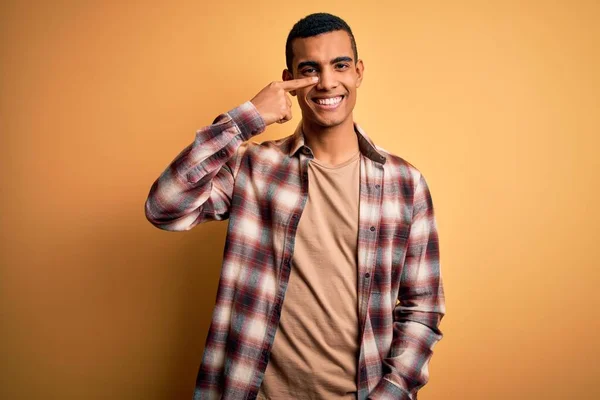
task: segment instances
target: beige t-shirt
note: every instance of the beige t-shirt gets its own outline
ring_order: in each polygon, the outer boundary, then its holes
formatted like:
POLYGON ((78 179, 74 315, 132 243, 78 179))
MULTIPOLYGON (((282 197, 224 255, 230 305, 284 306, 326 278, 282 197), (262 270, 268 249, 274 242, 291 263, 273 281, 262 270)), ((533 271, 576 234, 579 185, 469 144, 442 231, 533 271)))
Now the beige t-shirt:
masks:
POLYGON ((314 159, 309 162, 308 174, 309 188, 308 199, 300 220, 297 232, 290 277, 282 309, 280 321, 263 381, 257 399, 279 400, 298 399, 356 399, 356 369, 359 346, 357 299, 357 255, 360 171, 360 151, 349 160, 334 166, 324 164, 314 159))

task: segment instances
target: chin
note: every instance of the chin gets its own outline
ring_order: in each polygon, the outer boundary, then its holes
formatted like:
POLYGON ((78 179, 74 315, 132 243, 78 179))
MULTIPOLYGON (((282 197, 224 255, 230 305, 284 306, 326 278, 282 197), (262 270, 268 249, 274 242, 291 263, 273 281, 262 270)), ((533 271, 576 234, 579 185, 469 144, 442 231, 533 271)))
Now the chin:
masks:
POLYGON ((349 116, 347 114, 346 116, 342 116, 330 118, 318 118, 320 117, 315 118, 315 122, 324 127, 334 127, 342 124, 347 120, 349 116))
POLYGON ((312 123, 319 126, 324 127, 334 127, 339 125, 343 123, 348 117, 347 115, 343 116, 336 116, 334 115, 326 117, 314 112, 311 112, 310 117, 306 118, 308 120, 312 123))

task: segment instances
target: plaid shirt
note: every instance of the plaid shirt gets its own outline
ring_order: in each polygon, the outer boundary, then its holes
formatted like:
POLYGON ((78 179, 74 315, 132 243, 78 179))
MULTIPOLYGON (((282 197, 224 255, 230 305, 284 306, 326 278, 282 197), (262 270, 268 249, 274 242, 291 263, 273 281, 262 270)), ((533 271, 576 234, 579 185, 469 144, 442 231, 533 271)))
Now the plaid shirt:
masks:
MULTIPOLYGON (((308 195, 307 166, 313 157, 311 149, 306 146, 300 126, 288 137, 259 144, 247 140, 265 130, 264 121, 251 102, 246 103, 217 117, 213 124, 197 131, 194 142, 184 149, 152 185, 145 207, 147 219, 158 228, 171 231, 185 231, 202 222, 229 219, 224 256, 216 302, 194 393, 194 399, 254 399, 260 387, 276 332, 289 276, 296 232, 308 195)), ((425 179, 413 165, 373 144, 359 126, 355 124, 361 156, 358 250, 358 302, 360 345, 356 379, 359 399, 417 399, 417 390, 429 380, 428 365, 434 345, 443 337, 438 327, 445 312, 444 297, 440 271, 438 238, 431 197, 425 179)))

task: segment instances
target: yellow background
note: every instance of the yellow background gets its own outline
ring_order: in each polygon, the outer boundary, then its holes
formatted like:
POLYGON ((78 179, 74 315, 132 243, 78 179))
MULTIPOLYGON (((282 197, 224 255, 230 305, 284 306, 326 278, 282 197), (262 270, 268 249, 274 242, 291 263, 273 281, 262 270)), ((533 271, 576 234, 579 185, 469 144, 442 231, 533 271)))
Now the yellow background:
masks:
MULTIPOLYGON (((598 1, 495 1, 277 2, 142 2, 120 6, 115 2, 2 2, 0 10, 0 162, 2 203, 0 249, 0 399, 190 399, 215 298, 226 223, 205 224, 185 233, 162 232, 145 221, 143 206, 151 184, 180 150, 193 140, 195 130, 210 123, 214 117, 249 99, 270 81, 281 79, 286 35, 295 21, 312 12, 325 11, 340 15, 353 27, 366 73, 354 116, 376 143, 410 161, 425 174, 432 192, 440 231, 443 273, 447 297, 447 315, 440 325, 445 336, 437 346, 430 366, 431 380, 420 393, 421 399, 600 399, 598 330, 599 326, 598 199, 598 135, 600 131, 600 7, 598 1)), ((295 103, 293 122, 270 128, 255 140, 275 139, 290 134, 301 116, 295 103)))

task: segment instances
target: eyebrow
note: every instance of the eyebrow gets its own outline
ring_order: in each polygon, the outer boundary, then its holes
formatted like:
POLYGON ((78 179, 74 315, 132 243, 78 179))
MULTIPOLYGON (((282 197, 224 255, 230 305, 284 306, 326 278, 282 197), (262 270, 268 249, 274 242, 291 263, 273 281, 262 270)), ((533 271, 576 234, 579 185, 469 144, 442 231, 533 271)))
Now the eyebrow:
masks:
MULTIPOLYGON (((341 57, 337 57, 330 61, 330 64, 335 64, 341 62, 353 62, 353 58, 345 56, 339 56, 341 57)), ((304 67, 309 66, 314 67, 318 67, 319 65, 320 64, 315 61, 305 61, 298 64, 297 69, 299 70, 304 67)))

